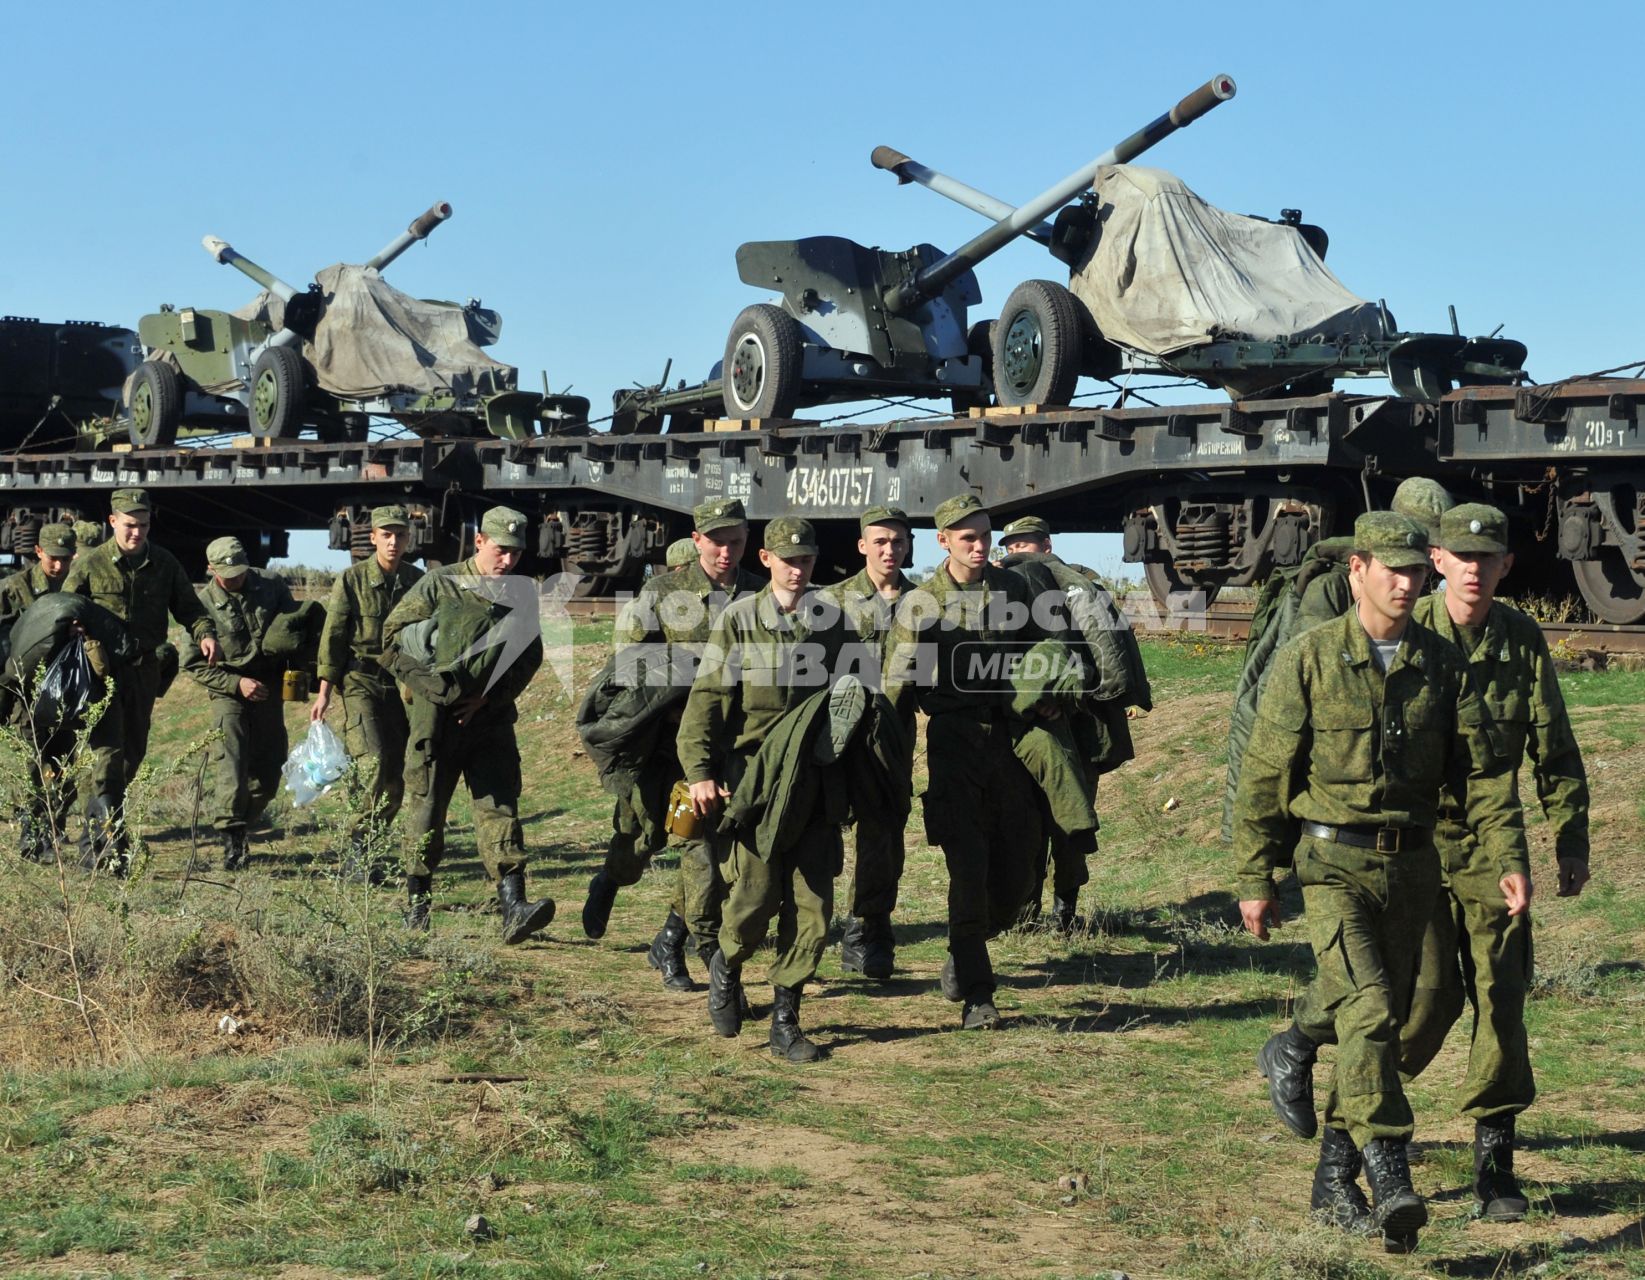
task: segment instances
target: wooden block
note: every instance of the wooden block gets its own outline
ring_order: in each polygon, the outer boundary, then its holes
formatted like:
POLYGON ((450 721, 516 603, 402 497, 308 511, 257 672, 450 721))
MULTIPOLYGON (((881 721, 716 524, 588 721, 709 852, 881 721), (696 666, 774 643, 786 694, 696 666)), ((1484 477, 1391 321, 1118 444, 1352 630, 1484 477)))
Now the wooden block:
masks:
POLYGON ((1042 411, 1042 406, 1034 404, 1015 406, 998 406, 974 407, 969 410, 969 417, 974 418, 1005 417, 1013 417, 1037 415, 1042 411))
POLYGON ((273 439, 272 437, 257 437, 248 435, 236 437, 231 441, 231 448, 243 448, 266 447, 270 445, 273 439))
POLYGON ((129 440, 111 443, 111 452, 124 453, 130 453, 133 449, 133 445, 129 440))
POLYGON ((725 432, 761 430, 764 425, 764 420, 759 418, 741 419, 720 419, 706 418, 704 422, 704 432, 725 432))

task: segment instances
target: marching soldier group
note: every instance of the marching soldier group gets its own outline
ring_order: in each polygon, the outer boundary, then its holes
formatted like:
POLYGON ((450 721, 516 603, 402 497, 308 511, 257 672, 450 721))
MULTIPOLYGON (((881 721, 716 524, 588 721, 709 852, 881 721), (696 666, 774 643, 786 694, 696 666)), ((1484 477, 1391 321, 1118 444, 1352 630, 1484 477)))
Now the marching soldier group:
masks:
MULTIPOLYGON (((680 867, 672 905, 646 956, 669 991, 695 992, 687 951, 705 968, 707 1022, 731 1038, 752 1014, 742 969, 772 936, 770 1051, 787 1062, 820 1056, 800 1025, 801 997, 826 948, 848 826, 856 832, 843 909, 842 969, 884 982, 896 969, 895 914, 911 800, 918 710, 926 722, 925 839, 942 850, 948 873, 948 952, 939 983, 967 1030, 998 1025, 988 940, 1038 913, 1048 871, 1053 927, 1071 931, 1096 840, 1096 780, 1132 754, 1126 711, 1150 705, 1146 677, 1125 619, 1093 575, 1054 556, 1050 528, 1034 516, 1007 525, 996 565, 990 513, 967 494, 935 509, 942 564, 917 586, 905 574, 912 526, 896 507, 870 508, 860 519, 862 571, 831 587, 812 586, 819 544, 808 520, 782 516, 764 526, 756 573, 743 567, 751 529, 740 501, 713 500, 615 624, 615 657, 579 711, 579 728, 615 800, 612 837, 582 907, 583 932, 602 938, 618 899, 675 834, 680 867)), ((1390 511, 1369 513, 1305 564, 1279 634, 1244 675, 1230 766, 1231 823, 1243 924, 1260 939, 1280 921, 1274 877, 1289 867, 1300 881, 1317 972, 1290 1025, 1258 1054, 1276 1112, 1299 1137, 1317 1133, 1312 1074, 1319 1045, 1336 1045, 1311 1206, 1322 1220, 1409 1249, 1428 1216, 1406 1166, 1414 1121, 1402 1084, 1431 1062, 1466 1001, 1475 1014, 1462 1112, 1476 1120, 1475 1201, 1482 1216, 1513 1220, 1527 1210, 1513 1171, 1514 1119, 1535 1097, 1522 1011, 1530 972, 1530 873, 1516 773, 1528 755, 1555 838, 1561 895, 1578 894, 1587 878, 1587 793, 1583 767, 1541 631, 1494 594, 1512 564, 1503 513, 1475 503, 1455 507, 1432 481, 1410 481, 1390 511), (1445 577, 1444 591, 1423 595, 1430 569, 1445 577)), ((104 610, 129 639, 102 657, 115 691, 90 738, 94 756, 82 839, 85 865, 128 869, 124 793, 146 750, 154 699, 169 680, 166 630, 173 619, 191 635, 181 667, 209 691, 217 730, 207 799, 229 869, 245 862, 247 827, 271 800, 287 745, 277 687, 287 654, 316 653, 319 684, 309 715, 322 722, 340 694, 358 809, 342 860, 348 874, 381 881, 383 836, 402 817, 408 926, 426 930, 450 801, 460 781, 471 793, 479 855, 497 888, 504 942, 517 943, 547 927, 556 906, 526 897, 515 704, 544 658, 536 633, 500 661, 482 635, 510 613, 501 596, 476 587, 508 577, 524 554, 527 517, 501 506, 483 515, 472 558, 425 574, 404 561, 410 522, 403 506, 372 512, 372 555, 337 577, 320 627, 228 537, 207 549, 211 582, 197 595, 174 558, 149 541, 149 495, 129 488, 115 492, 108 540, 91 547, 95 528, 45 527, 32 565, 0 583, 0 630, 55 591, 89 600, 67 624, 80 636, 110 635, 104 610)), ((56 815, 37 805, 23 819, 24 856, 42 856, 56 815)))

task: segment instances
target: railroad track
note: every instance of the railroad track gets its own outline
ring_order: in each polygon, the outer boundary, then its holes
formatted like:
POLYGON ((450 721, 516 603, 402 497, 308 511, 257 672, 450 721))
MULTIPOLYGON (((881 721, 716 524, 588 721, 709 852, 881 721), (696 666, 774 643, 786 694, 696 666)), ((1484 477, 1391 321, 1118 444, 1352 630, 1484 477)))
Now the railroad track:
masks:
MULTIPOLYGON (((1551 648, 1583 654, 1645 653, 1645 625, 1621 625, 1602 623, 1544 622, 1541 628, 1551 648)), ((1197 635, 1216 642, 1242 643, 1248 638, 1252 609, 1246 604, 1219 604, 1211 606, 1202 617, 1197 615, 1154 616, 1138 624, 1137 631, 1144 635, 1173 634, 1188 636, 1197 635)), ((612 618, 618 605, 614 598, 593 597, 568 601, 566 607, 575 621, 593 621, 612 618)))

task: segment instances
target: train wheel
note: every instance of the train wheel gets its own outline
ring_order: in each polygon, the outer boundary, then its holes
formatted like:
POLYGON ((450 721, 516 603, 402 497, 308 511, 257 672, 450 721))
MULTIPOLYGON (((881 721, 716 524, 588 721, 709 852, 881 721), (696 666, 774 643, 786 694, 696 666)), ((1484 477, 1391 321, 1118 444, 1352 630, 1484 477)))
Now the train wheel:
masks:
POLYGON ((131 441, 136 448, 166 447, 175 443, 182 410, 182 392, 178 374, 172 366, 154 361, 144 361, 133 378, 129 402, 126 407, 131 441))
POLYGON ((802 338, 798 324, 789 314, 770 304, 755 304, 744 309, 738 316, 727 341, 722 372, 722 398, 728 418, 790 418, 798 406, 801 388, 802 338))
POLYGON ((1571 562, 1580 593, 1595 617, 1602 622, 1623 625, 1645 622, 1645 578, 1626 561, 1621 550, 1613 545, 1600 548, 1600 558, 1571 562))
POLYGON ((1144 565, 1145 580, 1157 605, 1168 613, 1185 614, 1208 608, 1215 599, 1221 587, 1221 582, 1198 580, 1183 577, 1172 562, 1149 562, 1144 565))
POLYGON ((1065 405, 1070 402, 1077 384, 1081 362, 1081 324, 1074 299, 1066 288, 1048 280, 1027 280, 1014 288, 992 330, 992 362, 996 402, 1004 407, 1034 404, 1065 405))

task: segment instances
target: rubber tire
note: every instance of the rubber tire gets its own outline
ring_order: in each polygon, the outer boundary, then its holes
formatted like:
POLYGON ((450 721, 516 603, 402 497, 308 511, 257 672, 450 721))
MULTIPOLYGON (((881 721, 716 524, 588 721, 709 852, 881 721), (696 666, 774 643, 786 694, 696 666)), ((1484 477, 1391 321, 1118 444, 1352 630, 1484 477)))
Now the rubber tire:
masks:
POLYGON ((1013 290, 993 327, 992 340, 995 403, 1004 406, 1039 404, 1063 406, 1071 401, 1078 381, 1081 359, 1081 321, 1072 295, 1066 288, 1052 281, 1036 279, 1022 282, 1013 290), (1013 386, 1006 373, 1011 366, 1005 344, 1014 323, 1026 313, 1037 323, 1040 339, 1039 369, 1032 383, 1013 386))
POLYGON ((179 375, 171 365, 155 361, 144 361, 139 367, 132 383, 131 402, 125 406, 128 417, 140 393, 146 389, 152 409, 147 429, 140 431, 137 423, 132 420, 128 431, 133 448, 168 447, 175 444, 181 417, 183 395, 179 375))
POLYGON ((802 336, 798 323, 783 310, 768 304, 754 304, 744 309, 736 319, 727 341, 722 369, 722 398, 727 418, 779 419, 791 417, 799 405, 801 386, 802 336), (749 403, 740 403, 734 388, 733 373, 735 355, 745 338, 756 338, 763 352, 764 368, 759 390, 749 403))
POLYGON ((252 435, 261 437, 294 438, 301 432, 306 388, 306 381, 301 356, 290 347, 269 347, 260 354, 253 366, 250 384, 251 403, 248 407, 248 421, 252 435), (271 378, 275 389, 275 399, 266 421, 259 419, 256 403, 258 388, 265 376, 271 378))

